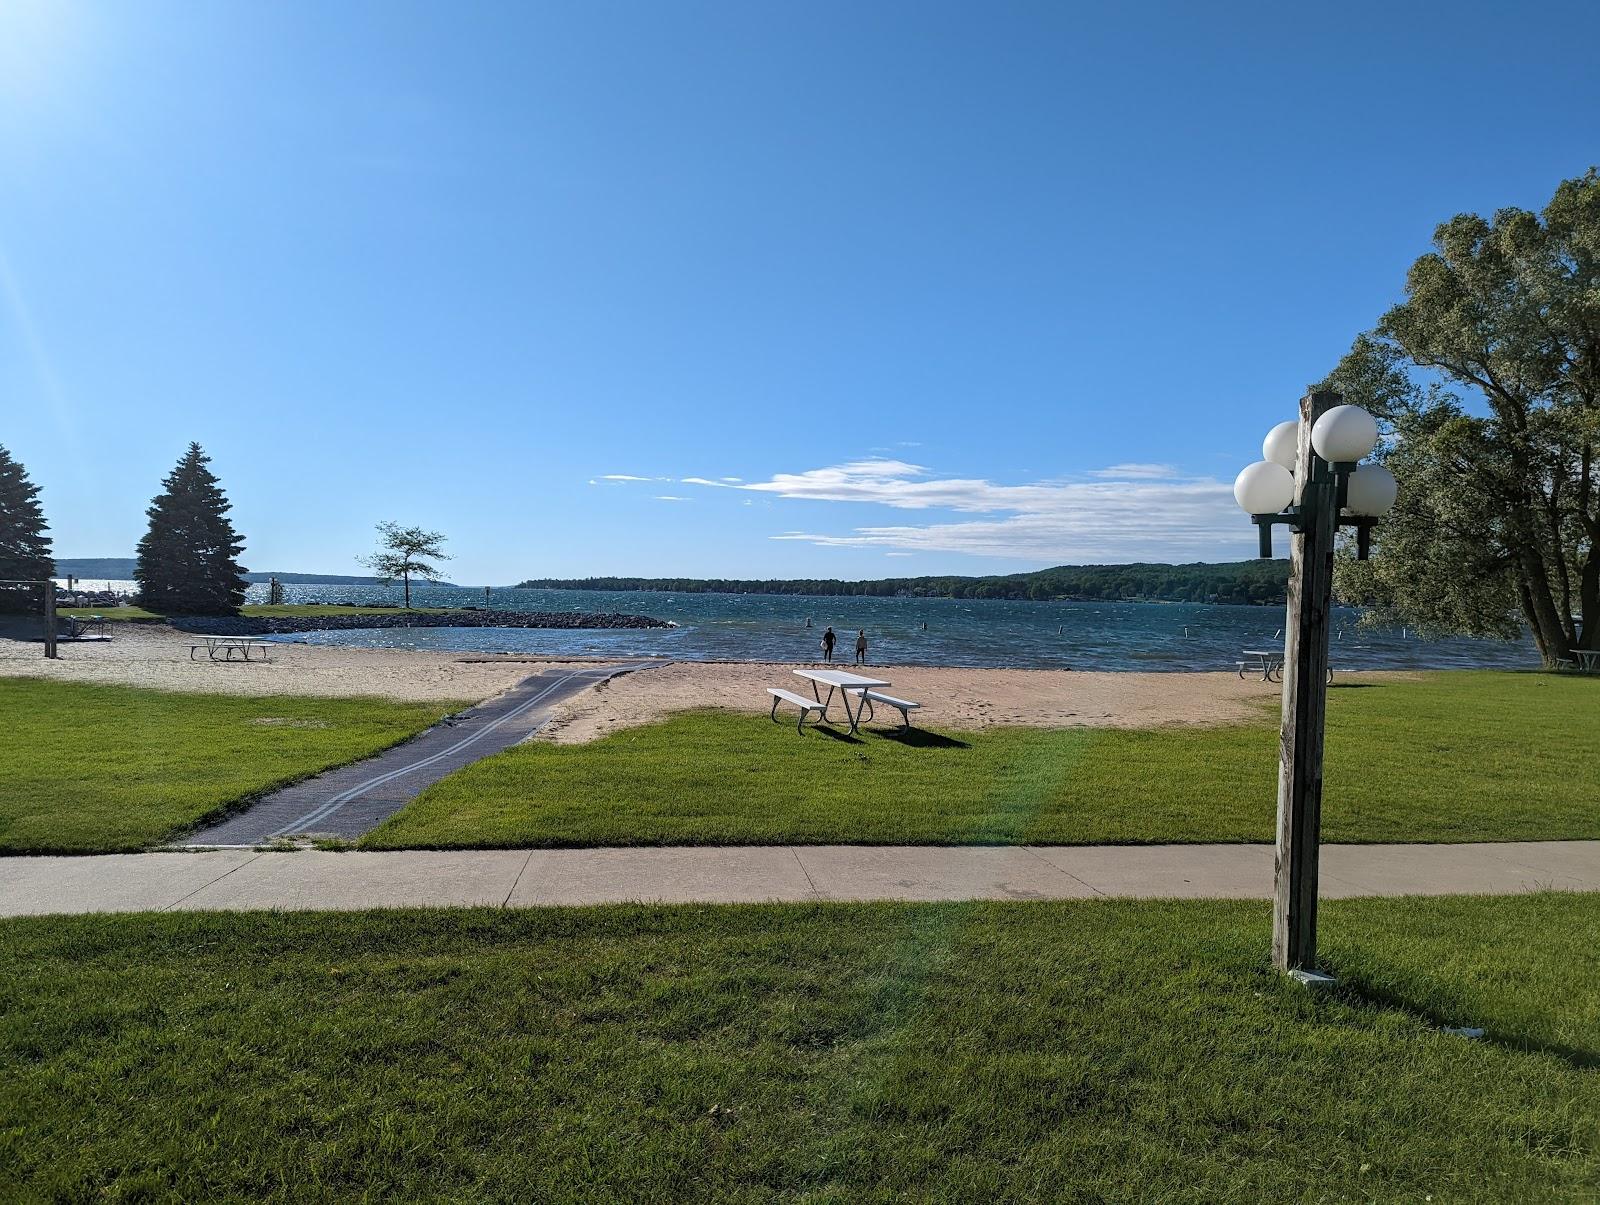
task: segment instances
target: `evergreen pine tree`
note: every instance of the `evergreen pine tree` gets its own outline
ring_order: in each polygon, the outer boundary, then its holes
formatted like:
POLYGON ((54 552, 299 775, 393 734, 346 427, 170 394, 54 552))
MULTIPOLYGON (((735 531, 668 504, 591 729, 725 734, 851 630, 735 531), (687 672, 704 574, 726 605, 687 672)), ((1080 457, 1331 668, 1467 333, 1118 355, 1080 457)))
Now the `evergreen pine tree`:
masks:
MULTIPOLYGON (((31 482, 23 466, 13 459, 4 447, 0 445, 0 580, 39 581, 54 575, 50 540, 45 534, 48 526, 37 501, 38 487, 31 482)), ((41 594, 37 588, 0 587, 0 610, 15 611, 37 610, 41 594)))
POLYGON ((205 466, 210 462, 197 443, 192 443, 172 473, 163 482, 164 492, 155 498, 147 511, 150 527, 138 545, 135 576, 139 583, 141 605, 162 613, 189 614, 235 614, 243 601, 246 585, 236 558, 243 546, 226 515, 231 506, 212 472, 205 466))

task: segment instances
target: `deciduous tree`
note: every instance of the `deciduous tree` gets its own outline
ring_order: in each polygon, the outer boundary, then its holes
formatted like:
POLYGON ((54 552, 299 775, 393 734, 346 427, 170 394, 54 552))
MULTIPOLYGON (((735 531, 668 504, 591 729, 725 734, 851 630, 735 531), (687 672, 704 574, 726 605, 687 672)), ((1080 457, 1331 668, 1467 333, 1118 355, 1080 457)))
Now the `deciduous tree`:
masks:
POLYGON ((1386 313, 1375 331, 1359 340, 1328 382, 1389 421, 1386 461, 1400 482, 1400 501, 1379 529, 1378 554, 1364 566, 1351 561, 1340 568, 1341 595, 1377 607, 1380 614, 1435 632, 1512 635, 1527 625, 1547 663, 1570 657, 1573 649, 1600 649, 1600 396, 1600 178, 1592 171, 1562 183, 1541 214, 1504 208, 1490 220, 1464 213, 1437 227, 1434 252, 1419 258, 1407 274, 1406 299, 1386 313))
POLYGON ((404 582, 404 605, 408 610, 411 605, 410 586, 413 576, 430 581, 437 580, 437 569, 428 561, 450 559, 442 548, 445 537, 441 533, 424 530, 419 527, 404 527, 394 521, 385 521, 376 525, 380 536, 380 548, 375 554, 361 558, 361 562, 372 568, 387 584, 398 578, 404 582))

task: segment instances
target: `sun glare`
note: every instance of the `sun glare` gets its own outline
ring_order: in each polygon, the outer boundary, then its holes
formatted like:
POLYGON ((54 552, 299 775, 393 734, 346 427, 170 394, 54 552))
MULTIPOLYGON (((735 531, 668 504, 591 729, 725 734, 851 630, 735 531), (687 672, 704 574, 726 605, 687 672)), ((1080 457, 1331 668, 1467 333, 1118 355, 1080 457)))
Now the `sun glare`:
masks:
POLYGON ((59 95, 64 78, 75 57, 73 47, 81 42, 86 23, 84 9, 80 4, 50 0, 0 0, 0 118, 15 122, 28 120, 39 106, 59 95))

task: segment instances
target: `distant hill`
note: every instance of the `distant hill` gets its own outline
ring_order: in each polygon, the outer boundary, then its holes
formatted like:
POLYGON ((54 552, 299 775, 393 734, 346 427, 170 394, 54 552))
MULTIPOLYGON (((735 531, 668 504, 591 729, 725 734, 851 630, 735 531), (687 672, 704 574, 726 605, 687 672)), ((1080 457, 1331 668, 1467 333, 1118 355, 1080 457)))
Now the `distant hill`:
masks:
POLYGON ((55 558, 55 570, 58 577, 74 577, 86 579, 131 580, 135 562, 134 558, 55 558))
POLYGON ((530 579, 519 583, 519 587, 625 591, 646 590, 679 593, 736 593, 847 596, 894 596, 1052 600, 1132 600, 1280 604, 1286 600, 1287 560, 1253 560, 1232 563, 1152 564, 1061 566, 1029 573, 981 577, 939 576, 848 581, 833 579, 789 579, 759 580, 605 577, 578 579, 530 579))
MULTIPOLYGON (((132 580, 136 562, 134 558, 59 558, 55 561, 57 577, 70 576, 88 581, 101 580, 132 580)), ((275 577, 284 584, 364 585, 380 585, 381 579, 369 576, 338 575, 288 572, 246 572, 243 576, 248 583, 264 583, 275 577)), ((445 586, 452 583, 437 583, 445 586)))

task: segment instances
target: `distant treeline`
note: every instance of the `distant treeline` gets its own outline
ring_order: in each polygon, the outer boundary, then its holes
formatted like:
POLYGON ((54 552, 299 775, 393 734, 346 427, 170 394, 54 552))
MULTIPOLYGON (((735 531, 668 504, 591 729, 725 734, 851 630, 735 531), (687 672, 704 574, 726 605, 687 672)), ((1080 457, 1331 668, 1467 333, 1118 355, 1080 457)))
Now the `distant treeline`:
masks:
MULTIPOLYGON (((70 576, 90 581, 98 579, 132 580, 137 561, 131 558, 58 558, 55 562, 56 577, 70 576)), ((275 576, 282 584, 343 585, 379 585, 383 579, 367 576, 265 571, 261 572, 244 572, 240 575, 249 583, 267 583, 275 576)), ((439 585, 452 585, 440 581, 439 585)))
POLYGON ((1025 600, 1139 600, 1266 604, 1284 603, 1289 564, 1286 560, 1254 561, 1178 565, 1146 564, 1063 566, 1027 573, 983 577, 939 576, 852 581, 826 579, 747 580, 675 578, 601 577, 578 579, 529 579, 518 587, 607 591, 659 591, 673 593, 734 593, 790 595, 981 598, 1025 600))

